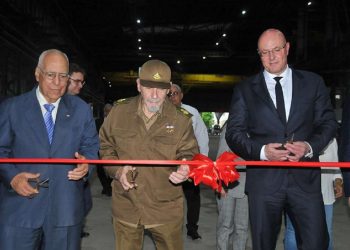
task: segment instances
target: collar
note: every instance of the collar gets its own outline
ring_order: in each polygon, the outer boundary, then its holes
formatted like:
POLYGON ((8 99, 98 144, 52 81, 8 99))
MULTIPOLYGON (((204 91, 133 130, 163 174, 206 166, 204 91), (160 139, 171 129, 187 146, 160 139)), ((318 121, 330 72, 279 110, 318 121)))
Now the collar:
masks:
POLYGON ((289 78, 291 74, 291 67, 290 69, 288 65, 287 65, 286 69, 280 74, 279 75, 273 74, 270 73, 265 70, 263 71, 264 77, 267 81, 267 82, 271 82, 275 83, 274 77, 280 76, 281 78, 282 76, 281 82, 282 86, 284 81, 285 83, 285 80, 289 78))
MULTIPOLYGON (((36 95, 40 105, 40 107, 43 107, 43 105, 48 103, 47 101, 41 92, 39 86, 38 86, 36 90, 36 95)), ((56 111, 61 100, 61 96, 56 102, 52 103, 55 107, 56 111)))

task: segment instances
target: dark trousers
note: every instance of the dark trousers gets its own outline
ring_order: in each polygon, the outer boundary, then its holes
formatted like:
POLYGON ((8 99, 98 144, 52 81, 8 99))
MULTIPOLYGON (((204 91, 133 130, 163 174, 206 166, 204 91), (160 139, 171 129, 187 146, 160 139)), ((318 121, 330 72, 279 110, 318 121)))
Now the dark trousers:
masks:
POLYGON ((100 165, 96 167, 97 169, 97 174, 100 182, 103 188, 102 192, 106 194, 111 194, 111 186, 112 178, 111 178, 106 174, 104 169, 102 165, 100 165))
POLYGON ((186 225, 188 232, 193 231, 197 232, 198 226, 197 224, 199 220, 200 208, 200 189, 199 185, 195 186, 193 182, 185 181, 182 185, 186 200, 187 204, 187 225, 186 225))
POLYGON ((81 224, 73 226, 65 227, 56 227, 50 223, 50 219, 49 218, 45 220, 44 225, 40 228, 36 229, 3 225, 0 224, 0 249, 7 250, 77 250, 81 248, 80 244, 81 242, 80 233, 81 235, 81 224))
POLYGON ((284 177, 283 184, 277 192, 270 194, 256 193, 248 192, 249 208, 249 212, 254 250, 271 250, 276 248, 276 243, 282 220, 282 215, 285 210, 291 220, 295 229, 298 248, 300 250, 327 250, 329 240, 326 223, 325 216, 324 206, 321 192, 312 193, 303 191, 295 181, 296 176, 289 174, 284 177))

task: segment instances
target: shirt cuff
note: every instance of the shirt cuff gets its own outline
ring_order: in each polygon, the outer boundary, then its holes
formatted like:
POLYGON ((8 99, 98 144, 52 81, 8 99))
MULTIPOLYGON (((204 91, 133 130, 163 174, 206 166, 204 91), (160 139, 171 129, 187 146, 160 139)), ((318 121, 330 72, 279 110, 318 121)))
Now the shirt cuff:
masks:
POLYGON ((261 148, 260 155, 260 160, 266 160, 267 161, 268 160, 265 154, 265 146, 267 145, 265 145, 261 148))
POLYGON ((305 143, 309 146, 310 150, 304 157, 307 158, 312 158, 313 156, 313 150, 311 146, 308 142, 304 141, 304 143, 305 143))

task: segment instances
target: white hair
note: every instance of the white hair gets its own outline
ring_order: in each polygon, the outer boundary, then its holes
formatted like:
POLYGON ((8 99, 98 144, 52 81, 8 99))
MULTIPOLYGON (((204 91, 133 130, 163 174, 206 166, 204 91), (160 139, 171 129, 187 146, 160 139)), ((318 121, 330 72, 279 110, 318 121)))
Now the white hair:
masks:
POLYGON ((55 49, 51 49, 43 51, 39 57, 39 58, 37 66, 38 67, 42 68, 43 66, 43 62, 46 56, 50 54, 59 54, 63 56, 67 61, 68 65, 69 64, 69 60, 66 54, 59 50, 55 49))

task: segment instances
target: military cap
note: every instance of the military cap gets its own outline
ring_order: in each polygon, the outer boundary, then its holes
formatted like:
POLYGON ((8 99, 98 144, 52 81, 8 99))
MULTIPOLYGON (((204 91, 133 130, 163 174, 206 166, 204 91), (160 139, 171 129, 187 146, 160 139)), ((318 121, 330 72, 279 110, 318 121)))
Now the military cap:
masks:
POLYGON ((147 87, 153 88, 170 89, 171 83, 170 84, 171 78, 171 72, 170 68, 165 62, 158 60, 149 60, 143 64, 139 72, 139 77, 141 85, 147 87))

